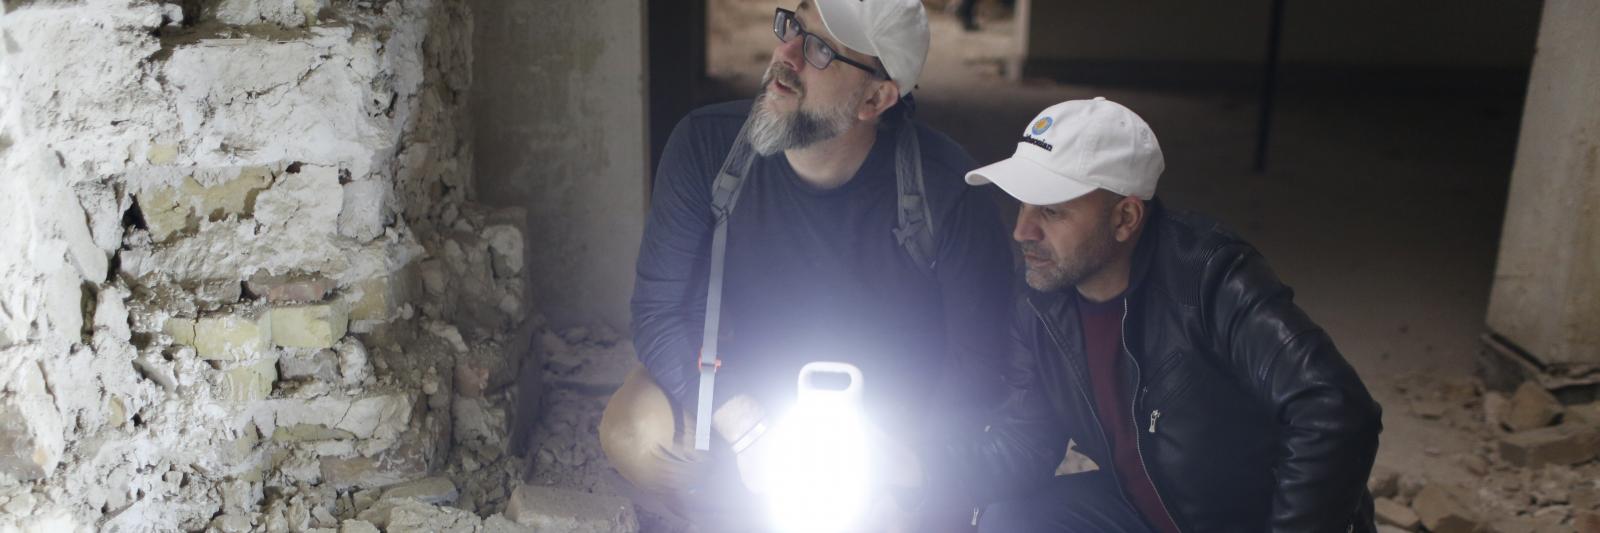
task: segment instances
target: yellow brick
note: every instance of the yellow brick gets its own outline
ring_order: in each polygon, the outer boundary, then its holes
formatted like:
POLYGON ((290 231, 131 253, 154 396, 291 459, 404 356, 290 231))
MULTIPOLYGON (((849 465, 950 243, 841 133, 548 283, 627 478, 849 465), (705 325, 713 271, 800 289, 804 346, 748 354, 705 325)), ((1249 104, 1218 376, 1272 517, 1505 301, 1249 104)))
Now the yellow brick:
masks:
POLYGON ((196 215, 205 217, 210 220, 220 220, 231 214, 247 217, 252 215, 255 195, 260 191, 270 187, 273 175, 265 166, 244 167, 235 178, 209 187, 202 185, 192 177, 188 177, 176 188, 169 187, 148 191, 138 196, 140 207, 153 238, 160 242, 179 232, 194 228, 197 223, 196 215))
POLYGON ((152 144, 147 151, 147 159, 151 165, 166 165, 172 163, 176 158, 178 154, 178 146, 174 144, 152 144))
POLYGON ((350 320, 371 320, 384 321, 390 319, 392 298, 388 277, 378 277, 361 282, 356 288, 361 292, 360 298, 351 306, 350 320))
POLYGON ((199 211, 211 220, 221 220, 229 214, 237 214, 241 216, 251 216, 253 212, 253 200, 256 192, 268 188, 273 180, 270 171, 265 167, 256 166, 243 168, 237 177, 217 185, 209 187, 202 187, 192 179, 187 180, 184 186, 184 193, 199 197, 199 211))
POLYGON ((224 369, 216 391, 218 399, 236 403, 248 403, 263 400, 269 396, 277 379, 276 358, 264 358, 256 362, 224 369))
POLYGON ((195 319, 189 318, 171 317, 165 323, 163 328, 166 333, 173 338, 173 343, 189 346, 194 345, 195 329, 195 319))
POLYGON ((210 360, 238 360, 248 358, 267 349, 271 343, 271 316, 263 312, 258 318, 242 315, 225 315, 199 318, 194 323, 193 345, 199 357, 210 360))
POLYGON ((178 192, 170 187, 135 195, 152 238, 158 242, 164 241, 172 235, 187 228, 189 224, 189 209, 179 203, 178 192))
POLYGON ((274 308, 271 313, 272 331, 272 339, 278 346, 298 348, 329 348, 346 334, 350 314, 345 304, 338 302, 331 303, 274 308))

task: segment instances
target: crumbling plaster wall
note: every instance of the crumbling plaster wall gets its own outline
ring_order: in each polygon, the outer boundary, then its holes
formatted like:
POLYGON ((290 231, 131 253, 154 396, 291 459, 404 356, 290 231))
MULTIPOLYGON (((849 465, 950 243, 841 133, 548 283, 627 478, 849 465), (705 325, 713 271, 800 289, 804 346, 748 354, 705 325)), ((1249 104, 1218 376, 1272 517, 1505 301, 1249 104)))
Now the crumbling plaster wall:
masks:
MULTIPOLYGON (((333 526, 365 509, 383 486, 435 474, 519 470, 503 452, 509 388, 528 332, 523 211, 483 209, 475 201, 466 99, 471 83, 471 13, 461 0, 91 0, 67 2, 7 0, 0 10, 0 251, 0 531, 300 530, 333 526)), ((465 509, 492 507, 509 488, 502 482, 460 490, 465 509)))
POLYGON ((1555 0, 1547 1, 1525 105, 1488 315, 1489 327, 1529 353, 1552 373, 1580 375, 1600 371, 1600 106, 1596 106, 1596 95, 1600 95, 1600 11, 1600 0, 1555 0))
POLYGON ((565 0, 549 2, 472 1, 477 23, 473 47, 479 51, 471 106, 477 143, 476 173, 483 200, 494 205, 526 207, 531 214, 529 244, 539 252, 532 268, 533 293, 544 306, 563 311, 550 319, 555 326, 601 323, 619 331, 627 331, 634 267, 646 206, 649 117, 645 104, 644 2, 640 0, 565 0))

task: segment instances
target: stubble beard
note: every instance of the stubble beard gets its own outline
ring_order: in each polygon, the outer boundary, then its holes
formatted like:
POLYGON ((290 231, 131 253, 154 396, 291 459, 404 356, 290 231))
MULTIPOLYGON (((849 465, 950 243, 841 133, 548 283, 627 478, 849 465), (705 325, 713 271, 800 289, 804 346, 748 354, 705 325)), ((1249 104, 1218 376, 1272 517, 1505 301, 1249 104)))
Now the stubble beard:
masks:
POLYGON ((1029 255, 1049 259, 1049 265, 1038 269, 1029 264, 1025 277, 1026 282, 1034 289, 1043 292, 1051 292, 1075 286, 1104 269, 1111 261, 1115 251, 1115 240, 1110 230, 1094 232, 1095 237, 1084 243, 1071 253, 1064 255, 1058 254, 1038 242, 1024 242, 1020 244, 1022 251, 1029 255))
MULTIPOLYGON (((853 111, 866 91, 864 85, 848 98, 818 111, 807 110, 800 104, 791 112, 777 111, 769 100, 770 94, 764 91, 755 101, 746 133, 746 138, 755 152, 763 156, 769 156, 785 150, 805 148, 841 135, 853 125, 855 117, 853 111)), ((794 96, 799 104, 804 103, 805 90, 798 77, 793 71, 769 65, 762 82, 762 87, 769 87, 774 78, 795 90, 794 96)))

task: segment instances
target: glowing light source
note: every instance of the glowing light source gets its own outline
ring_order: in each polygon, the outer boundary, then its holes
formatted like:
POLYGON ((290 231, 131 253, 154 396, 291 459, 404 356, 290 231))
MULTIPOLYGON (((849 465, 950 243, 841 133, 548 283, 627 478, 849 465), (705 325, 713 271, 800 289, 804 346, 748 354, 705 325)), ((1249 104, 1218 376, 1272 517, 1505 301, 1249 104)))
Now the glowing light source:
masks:
POLYGON ((806 365, 800 372, 798 400, 793 410, 773 428, 775 453, 770 456, 771 490, 766 494, 775 525, 778 531, 816 533, 844 531, 856 524, 865 513, 870 497, 867 434, 861 408, 862 375, 859 369, 846 363, 815 362, 806 365), (822 388, 812 378, 823 373, 844 374, 850 378, 849 386, 840 389, 822 388))

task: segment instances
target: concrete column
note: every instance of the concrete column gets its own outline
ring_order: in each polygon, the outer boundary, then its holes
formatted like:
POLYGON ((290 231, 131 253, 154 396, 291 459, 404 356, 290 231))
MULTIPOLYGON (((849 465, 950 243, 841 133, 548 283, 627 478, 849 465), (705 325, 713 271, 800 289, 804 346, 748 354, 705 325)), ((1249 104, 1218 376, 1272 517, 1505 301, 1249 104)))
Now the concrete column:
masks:
POLYGON ((1527 94, 1496 273, 1490 297, 1488 327, 1555 374, 1579 374, 1586 368, 1600 368, 1600 104, 1600 15, 1600 0, 1554 0, 1546 2, 1527 94))
POLYGON ((547 2, 473 0, 475 20, 472 108, 476 146, 475 169, 481 201, 492 204, 521 206, 528 209, 532 305, 558 326, 603 323, 625 332, 636 254, 645 215, 649 126, 645 86, 645 0, 566 0, 547 2))

